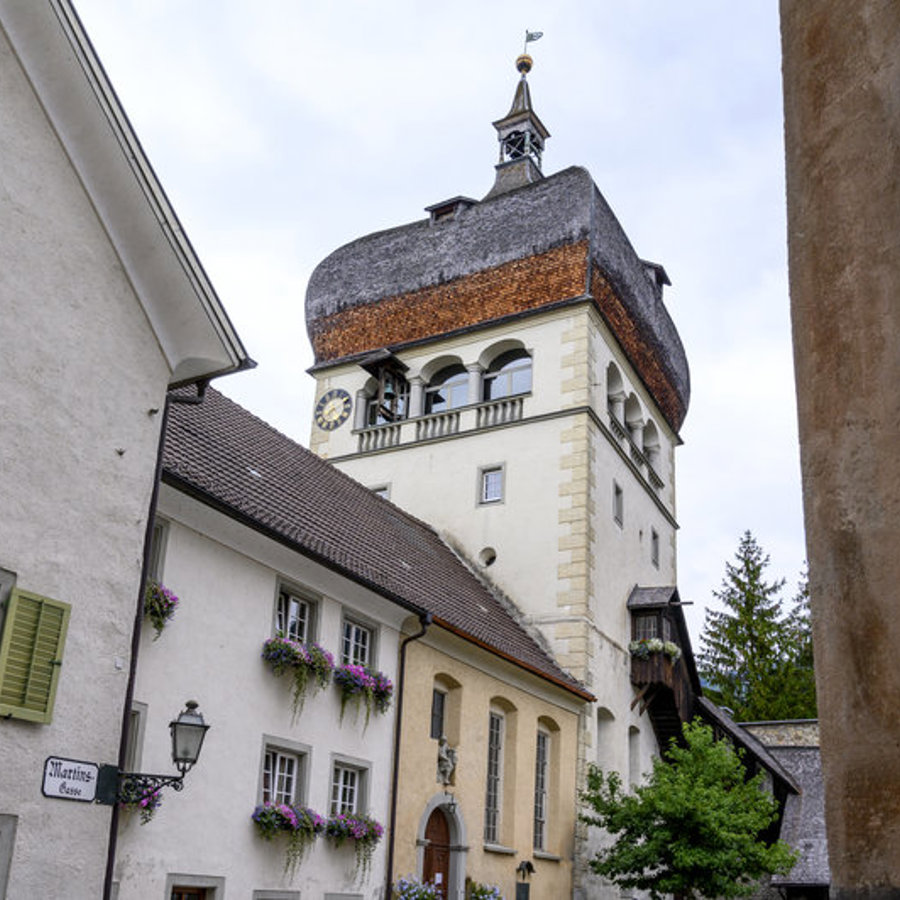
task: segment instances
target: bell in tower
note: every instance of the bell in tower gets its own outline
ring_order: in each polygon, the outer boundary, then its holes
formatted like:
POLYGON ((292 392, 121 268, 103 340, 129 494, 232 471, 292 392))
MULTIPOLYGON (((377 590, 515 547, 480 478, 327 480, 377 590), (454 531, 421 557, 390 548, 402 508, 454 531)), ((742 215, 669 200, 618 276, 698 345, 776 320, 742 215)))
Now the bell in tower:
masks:
POLYGON ((526 77, 533 65, 532 57, 523 53, 516 61, 516 68, 521 74, 510 110, 505 117, 493 123, 498 133, 500 152, 495 183, 486 199, 544 178, 541 171, 541 159, 545 141, 549 137, 549 133, 532 108, 530 92, 526 77))

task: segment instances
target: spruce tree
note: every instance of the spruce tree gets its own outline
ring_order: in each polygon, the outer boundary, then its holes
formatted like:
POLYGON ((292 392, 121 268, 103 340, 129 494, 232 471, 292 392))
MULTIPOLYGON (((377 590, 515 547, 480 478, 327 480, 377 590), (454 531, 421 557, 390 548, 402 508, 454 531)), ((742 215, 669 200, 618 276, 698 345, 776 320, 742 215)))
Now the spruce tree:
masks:
POLYGON ((803 574, 790 612, 783 615, 780 595, 785 583, 784 579, 768 581, 766 575, 769 559, 750 532, 746 531, 740 540, 734 563, 727 563, 722 588, 713 595, 724 606, 724 610, 707 610, 698 663, 700 673, 706 683, 705 692, 711 699, 730 710, 738 721, 804 718, 815 718, 816 712, 812 638, 810 622, 808 578, 803 574))
POLYGON ((782 602, 779 596, 785 580, 767 581, 765 575, 770 560, 750 532, 746 531, 741 538, 734 563, 726 563, 726 574, 720 590, 713 593, 725 610, 707 609, 698 667, 707 684, 706 693, 716 702, 730 709, 736 719, 741 721, 783 718, 780 696, 790 667, 785 663, 789 647, 788 630, 782 616, 782 602))
POLYGON ((789 664, 783 702, 788 711, 782 718, 817 718, 817 708, 814 672, 814 657, 809 594, 808 571, 803 571, 793 605, 787 619, 787 657, 789 664))

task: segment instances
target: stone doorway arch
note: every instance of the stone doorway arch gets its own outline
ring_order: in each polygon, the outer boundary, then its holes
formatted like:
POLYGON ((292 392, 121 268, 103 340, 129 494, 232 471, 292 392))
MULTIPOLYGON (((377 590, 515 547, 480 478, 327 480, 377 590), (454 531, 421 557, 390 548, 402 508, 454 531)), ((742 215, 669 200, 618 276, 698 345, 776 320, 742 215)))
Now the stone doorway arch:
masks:
POLYGON ((417 875, 423 880, 433 879, 435 874, 441 873, 444 900, 465 900, 466 854, 467 850, 464 823, 453 798, 446 794, 441 793, 434 796, 426 805, 420 818, 417 834, 417 875))

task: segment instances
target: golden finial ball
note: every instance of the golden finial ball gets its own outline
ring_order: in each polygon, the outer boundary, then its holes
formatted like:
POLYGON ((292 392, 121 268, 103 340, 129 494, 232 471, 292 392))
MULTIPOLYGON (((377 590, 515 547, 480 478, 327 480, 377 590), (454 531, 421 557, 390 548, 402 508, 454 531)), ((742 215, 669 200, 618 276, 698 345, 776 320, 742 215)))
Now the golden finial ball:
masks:
POLYGON ((531 56, 527 54, 521 54, 516 61, 516 67, 518 71, 524 75, 531 71, 533 64, 533 60, 531 56))

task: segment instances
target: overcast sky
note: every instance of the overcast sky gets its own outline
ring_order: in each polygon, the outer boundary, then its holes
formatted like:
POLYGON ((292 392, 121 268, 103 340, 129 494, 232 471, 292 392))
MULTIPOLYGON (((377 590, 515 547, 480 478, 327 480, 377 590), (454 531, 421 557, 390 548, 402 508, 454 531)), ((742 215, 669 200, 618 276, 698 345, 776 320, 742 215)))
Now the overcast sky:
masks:
POLYGON ((672 281, 665 299, 685 346, 691 368, 692 398, 677 456, 680 592, 695 604, 688 613, 696 650, 704 613, 744 530, 749 528, 772 557, 770 576, 786 577, 791 597, 805 559, 787 286, 779 32, 776 3, 723 3, 719 0, 603 0, 416 2, 312 2, 308 0, 74 0, 142 143, 258 369, 217 381, 217 388, 307 446, 314 382, 304 371, 313 362, 302 315, 307 278, 324 255, 358 236, 424 217, 424 207, 459 194, 481 198, 493 183, 497 136, 490 123, 508 111, 518 77, 513 65, 527 28, 545 36, 528 47, 536 63, 529 79, 535 109, 552 134, 543 157, 546 174, 577 164, 588 168, 641 257, 663 263, 672 281))

